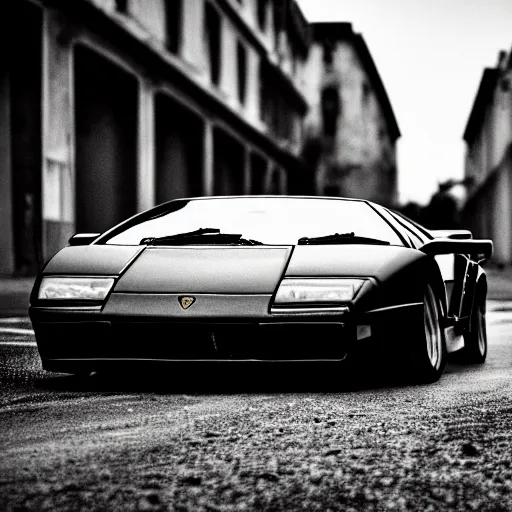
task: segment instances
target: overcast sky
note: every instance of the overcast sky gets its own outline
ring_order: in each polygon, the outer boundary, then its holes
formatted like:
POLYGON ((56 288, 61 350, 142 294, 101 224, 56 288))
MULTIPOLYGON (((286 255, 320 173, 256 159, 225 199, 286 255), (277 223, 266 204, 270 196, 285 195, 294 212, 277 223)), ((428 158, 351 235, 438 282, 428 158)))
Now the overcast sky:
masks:
POLYGON ((476 93, 484 67, 495 67, 500 49, 510 51, 512 44, 512 0, 297 0, 308 21, 352 21, 354 31, 362 34, 374 59, 389 96, 402 136, 398 143, 399 192, 402 203, 411 200, 426 203, 439 182, 451 177, 458 178, 463 176, 464 147, 462 136, 476 93))

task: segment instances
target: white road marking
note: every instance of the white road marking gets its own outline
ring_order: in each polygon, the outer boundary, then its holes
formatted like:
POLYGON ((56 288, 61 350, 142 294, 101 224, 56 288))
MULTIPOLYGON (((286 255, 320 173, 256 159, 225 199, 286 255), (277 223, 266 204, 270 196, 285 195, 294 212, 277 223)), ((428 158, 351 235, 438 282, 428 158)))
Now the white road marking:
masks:
POLYGON ((493 311, 507 312, 511 312, 512 310, 512 301, 506 300, 493 300, 489 299, 488 301, 487 299, 487 308, 488 312, 493 311))
POLYGON ((495 324, 512 323, 512 316, 510 312, 491 312, 486 315, 487 324, 495 324))
POLYGON ((5 323, 9 324, 14 323, 26 323, 30 322, 30 321, 29 317, 8 317, 4 318, 0 318, 0 323, 5 323))
POLYGON ((0 346, 21 346, 32 347, 36 347, 37 345, 35 341, 0 341, 0 346))
POLYGON ((30 335, 34 335, 34 331, 31 329, 14 328, 8 327, 0 327, 0 334, 15 334, 30 335))

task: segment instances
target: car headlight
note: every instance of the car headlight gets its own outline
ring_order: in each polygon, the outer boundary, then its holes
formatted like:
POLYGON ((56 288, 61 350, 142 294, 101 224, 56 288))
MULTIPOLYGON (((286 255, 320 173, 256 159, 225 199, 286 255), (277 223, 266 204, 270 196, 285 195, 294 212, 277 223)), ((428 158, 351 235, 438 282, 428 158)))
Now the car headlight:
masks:
POLYGON ((99 301, 104 300, 114 283, 114 278, 69 277, 44 277, 40 285, 38 293, 38 299, 51 300, 90 300, 99 301))
POLYGON ((364 283, 364 279, 324 278, 317 278, 301 279, 289 278, 282 281, 277 292, 275 300, 275 304, 328 303, 339 303, 351 301, 364 283))

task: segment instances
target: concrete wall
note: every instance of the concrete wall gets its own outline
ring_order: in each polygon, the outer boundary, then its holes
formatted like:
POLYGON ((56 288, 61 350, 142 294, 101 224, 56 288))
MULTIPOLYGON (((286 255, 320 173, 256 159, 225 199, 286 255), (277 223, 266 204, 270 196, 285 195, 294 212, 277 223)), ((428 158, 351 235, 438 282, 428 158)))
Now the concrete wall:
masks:
POLYGON ((74 232, 75 215, 74 186, 75 179, 74 166, 74 141, 73 92, 71 80, 73 75, 72 62, 72 39, 68 37, 70 21, 61 13, 55 10, 45 9, 44 14, 43 94, 44 98, 43 111, 43 222, 45 238, 45 257, 49 257, 60 249, 74 232))
POLYGON ((491 236, 494 241, 494 259, 499 262, 508 263, 512 261, 512 212, 511 195, 512 191, 511 184, 511 173, 512 169, 509 168, 509 162, 503 162, 497 173, 495 189, 493 195, 493 199, 489 202, 492 209, 491 214, 491 221, 492 225, 491 236))
MULTIPOLYGON (((305 122, 305 127, 306 137, 316 135, 320 128, 322 120, 321 115, 321 104, 320 100, 321 96, 320 92, 324 83, 327 81, 325 67, 323 63, 322 48, 320 44, 312 44, 309 50, 308 58, 306 66, 306 72, 308 76, 308 84, 305 90, 305 96, 309 106, 309 110, 305 122)), ((332 78, 339 79, 338 75, 336 72, 332 78)))
POLYGON ((334 67, 340 77, 341 106, 341 121, 336 140, 336 159, 342 165, 357 165, 363 163, 369 167, 374 167, 386 154, 386 150, 389 145, 389 138, 385 119, 371 83, 363 66, 353 46, 348 42, 340 42, 334 56, 334 67), (379 131, 383 131, 386 138, 379 137, 379 131))
POLYGON ((475 238, 491 238, 494 244, 493 262, 504 264, 512 264, 512 159, 507 156, 481 186, 475 191, 466 203, 463 218, 465 226, 471 230, 475 238))
POLYGON ((324 65, 322 44, 315 42, 310 50, 307 73, 310 79, 306 96, 310 105, 310 110, 306 119, 305 137, 309 139, 316 138, 322 140, 322 154, 317 176, 318 192, 323 193, 337 189, 341 195, 365 198, 392 205, 396 199, 396 165, 395 144, 391 139, 387 123, 374 88, 356 50, 350 41, 338 41, 335 46, 332 67, 324 65), (325 87, 336 88, 339 96, 339 114, 337 120, 337 130, 332 140, 322 133, 322 115, 321 94, 325 87))
POLYGON ((510 57, 500 59, 497 67, 498 79, 486 105, 480 126, 466 147, 465 176, 474 178, 474 183, 469 192, 463 215, 465 223, 472 230, 475 237, 492 238, 494 242, 494 260, 499 263, 512 264, 512 91, 512 73, 510 57))
POLYGON ((508 145, 512 140, 512 86, 503 85, 505 81, 512 79, 506 76, 512 76, 512 71, 506 71, 500 77, 488 103, 480 126, 471 143, 466 146, 465 174, 474 178, 477 186, 483 184, 487 178, 500 164, 508 145))
POLYGON ((493 130, 491 136, 494 142, 492 164, 493 167, 498 164, 503 157, 508 145, 512 140, 512 69, 503 74, 495 91, 493 109, 493 130))

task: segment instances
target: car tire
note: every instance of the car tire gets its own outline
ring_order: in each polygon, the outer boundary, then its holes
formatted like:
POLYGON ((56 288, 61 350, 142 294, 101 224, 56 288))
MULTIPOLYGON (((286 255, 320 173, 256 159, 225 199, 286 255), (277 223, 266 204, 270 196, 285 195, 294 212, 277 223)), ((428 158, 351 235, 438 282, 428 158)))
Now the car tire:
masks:
POLYGON ((442 325, 443 312, 441 302, 436 295, 433 287, 429 283, 425 288, 423 299, 423 313, 412 319, 414 323, 412 327, 413 338, 409 353, 410 357, 409 372, 412 381, 416 383, 432 383, 437 381, 443 373, 447 362, 447 353, 444 332, 442 325))
POLYGON ((487 336, 485 312, 485 297, 480 296, 475 302, 471 317, 470 331, 464 334, 464 347, 461 352, 463 363, 478 364, 482 364, 485 362, 487 354, 487 336))

